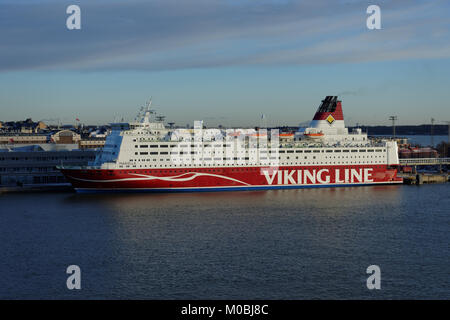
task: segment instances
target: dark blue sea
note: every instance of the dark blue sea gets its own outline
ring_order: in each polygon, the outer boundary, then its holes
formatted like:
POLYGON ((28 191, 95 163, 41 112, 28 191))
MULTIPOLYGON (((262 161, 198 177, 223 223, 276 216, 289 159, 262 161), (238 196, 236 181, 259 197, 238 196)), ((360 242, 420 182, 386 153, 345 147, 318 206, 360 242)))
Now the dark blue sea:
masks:
POLYGON ((415 186, 404 185, 239 192, 156 194, 112 194, 38 193, 0 195, 0 299, 288 299, 450 299, 450 184, 415 186), (66 286, 66 267, 77 264, 81 269, 81 290, 68 290, 66 286), (368 290, 366 286, 366 267, 377 264, 381 270, 381 290, 368 290))

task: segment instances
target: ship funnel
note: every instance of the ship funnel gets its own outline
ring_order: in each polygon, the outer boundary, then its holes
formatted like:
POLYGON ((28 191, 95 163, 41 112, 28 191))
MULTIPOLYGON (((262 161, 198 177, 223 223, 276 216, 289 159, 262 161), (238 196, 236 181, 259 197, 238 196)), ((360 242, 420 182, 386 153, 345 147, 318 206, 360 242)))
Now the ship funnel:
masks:
POLYGON ((321 120, 327 120, 329 121, 334 120, 344 120, 342 108, 342 104, 340 100, 337 100, 338 96, 327 96, 321 103, 313 119, 318 121, 321 120))
POLYGON ((334 130, 339 129, 345 130, 345 127, 341 101, 339 100, 337 96, 327 96, 321 103, 315 114, 313 119, 310 124, 310 128, 315 128, 311 131, 315 131, 325 133, 330 133, 334 130))

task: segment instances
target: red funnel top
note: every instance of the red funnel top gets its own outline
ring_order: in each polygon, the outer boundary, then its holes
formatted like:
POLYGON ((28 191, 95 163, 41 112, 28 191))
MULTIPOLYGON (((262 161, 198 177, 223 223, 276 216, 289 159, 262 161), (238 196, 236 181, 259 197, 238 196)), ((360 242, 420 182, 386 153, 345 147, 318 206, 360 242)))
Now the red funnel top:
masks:
POLYGON ((344 120, 341 102, 337 100, 337 96, 327 96, 322 102, 317 111, 313 119, 314 120, 326 120, 329 116, 330 114, 334 119, 335 120, 344 120))

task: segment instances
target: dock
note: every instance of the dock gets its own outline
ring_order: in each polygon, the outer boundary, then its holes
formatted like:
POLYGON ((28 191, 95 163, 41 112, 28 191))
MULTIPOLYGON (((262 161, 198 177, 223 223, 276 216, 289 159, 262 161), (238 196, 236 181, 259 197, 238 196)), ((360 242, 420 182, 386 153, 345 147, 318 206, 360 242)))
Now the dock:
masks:
POLYGON ((403 178, 404 184, 412 185, 413 184, 419 185, 423 184, 440 183, 445 183, 449 181, 449 175, 446 173, 442 174, 434 173, 420 173, 416 174, 399 174, 399 176, 403 178))

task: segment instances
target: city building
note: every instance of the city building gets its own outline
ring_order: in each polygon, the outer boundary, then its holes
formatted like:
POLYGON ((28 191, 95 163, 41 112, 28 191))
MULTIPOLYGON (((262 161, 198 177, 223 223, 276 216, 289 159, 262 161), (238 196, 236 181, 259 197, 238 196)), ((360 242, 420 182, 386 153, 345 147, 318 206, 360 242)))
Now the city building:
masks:
POLYGON ((71 130, 61 130, 51 135, 50 141, 55 143, 58 144, 71 144, 78 143, 81 139, 81 135, 71 130))
POLYGON ((56 167, 58 165, 70 165, 79 166, 87 164, 95 159, 96 151, 91 149, 81 150, 78 148, 78 144, 48 144, 40 144, 20 146, 12 146, 4 145, 0 146, 0 187, 35 186, 55 185, 59 184, 63 185, 67 184, 65 178, 56 167))
POLYGON ((104 147, 106 138, 93 138, 89 137, 91 138, 86 138, 81 140, 78 142, 80 150, 81 149, 97 149, 102 148, 104 147))
POLYGON ((11 144, 9 145, 24 144, 39 144, 48 143, 49 141, 49 136, 46 134, 40 134, 18 133, 0 133, 0 145, 11 144))

